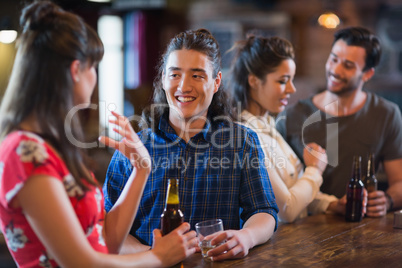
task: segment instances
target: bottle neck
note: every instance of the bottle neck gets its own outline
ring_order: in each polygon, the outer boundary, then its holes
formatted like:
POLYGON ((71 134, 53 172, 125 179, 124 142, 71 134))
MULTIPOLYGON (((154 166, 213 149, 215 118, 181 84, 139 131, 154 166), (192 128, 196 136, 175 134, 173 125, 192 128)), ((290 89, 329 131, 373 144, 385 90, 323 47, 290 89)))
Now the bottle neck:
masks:
POLYGON ((180 209, 179 204, 166 204, 165 209, 165 210, 169 211, 167 210, 178 210, 180 209))
POLYGON ((178 187, 178 183, 177 179, 170 179, 168 183, 168 187, 167 191, 165 207, 166 209, 168 206, 169 205, 179 205, 179 200, 178 187))
POLYGON ((375 167, 374 154, 372 153, 371 152, 368 159, 367 168, 367 177, 375 176, 375 167))
POLYGON ((361 180, 361 158, 360 156, 356 156, 354 157, 353 166, 353 170, 352 179, 355 180, 361 180))

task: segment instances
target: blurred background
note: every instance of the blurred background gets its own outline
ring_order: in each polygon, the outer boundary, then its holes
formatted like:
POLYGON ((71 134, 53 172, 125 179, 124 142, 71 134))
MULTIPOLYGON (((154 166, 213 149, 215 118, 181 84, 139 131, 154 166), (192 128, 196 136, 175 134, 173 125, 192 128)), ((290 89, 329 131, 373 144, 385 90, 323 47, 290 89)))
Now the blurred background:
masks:
MULTIPOLYGON (((110 134, 106 121, 112 109, 129 116, 141 114, 142 110, 149 102, 152 92, 152 83, 157 63, 169 39, 181 31, 188 29, 207 28, 216 36, 221 48, 224 76, 230 65, 231 55, 227 51, 236 40, 243 39, 249 32, 267 36, 275 35, 283 37, 291 41, 295 47, 297 71, 295 81, 297 92, 291 99, 291 104, 301 98, 305 98, 325 88, 325 63, 331 48, 334 31, 349 26, 363 26, 371 30, 380 37, 383 49, 383 57, 373 79, 367 83, 365 89, 379 94, 402 106, 402 0, 109 0, 53 0, 60 6, 79 15, 98 32, 105 45, 106 54, 98 69, 99 81, 92 98, 93 105, 79 114, 83 120, 87 137, 85 142, 95 142, 100 134, 110 134)), ((14 61, 16 41, 12 39, 20 33, 18 20, 22 7, 33 1, 25 0, 0 0, 0 100, 5 92, 14 61)), ((94 159, 96 176, 102 184, 107 166, 113 152, 101 146, 89 146, 89 152, 94 159)), ((0 267, 14 267, 4 243, 0 243, 0 267)))

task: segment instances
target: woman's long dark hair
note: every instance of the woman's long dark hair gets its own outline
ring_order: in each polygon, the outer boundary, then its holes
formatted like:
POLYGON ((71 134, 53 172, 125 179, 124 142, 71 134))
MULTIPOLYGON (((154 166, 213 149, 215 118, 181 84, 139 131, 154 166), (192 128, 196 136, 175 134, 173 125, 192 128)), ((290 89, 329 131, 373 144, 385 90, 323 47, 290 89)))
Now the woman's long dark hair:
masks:
MULTIPOLYGON (((166 67, 166 63, 170 54, 174 51, 184 49, 197 51, 206 55, 210 61, 213 67, 213 77, 215 78, 221 70, 221 56, 218 43, 209 31, 205 29, 200 29, 196 30, 190 30, 180 33, 173 38, 168 45, 166 50, 162 56, 158 66, 157 67, 157 74, 154 80, 154 91, 152 104, 156 104, 151 114, 152 105, 143 110, 143 120, 140 125, 143 129, 150 126, 155 127, 155 124, 158 124, 160 117, 167 111, 168 105, 165 91, 163 90, 162 79, 162 75, 166 67)), ((219 117, 226 116, 229 118, 233 118, 233 110, 227 94, 223 87, 223 83, 221 83, 220 87, 213 97, 208 112, 208 117, 213 120, 219 117)))
POLYGON ((48 1, 39 1, 31 4, 23 9, 20 21, 23 30, 17 44, 17 53, 9 83, 0 110, 0 140, 11 132, 19 129, 20 124, 30 116, 36 116, 41 132, 60 153, 70 172, 80 186, 87 189, 82 180, 95 184, 85 161, 85 153, 79 148, 70 142, 66 134, 71 132, 77 140, 83 140, 82 129, 78 117, 74 116, 70 125, 65 128, 64 122, 70 110, 74 107, 73 96, 73 81, 70 69, 71 64, 74 60, 78 60, 86 67, 92 66, 98 63, 103 57, 103 45, 96 33, 78 16, 63 10, 56 5, 48 1))
POLYGON ((283 60, 290 59, 294 59, 294 52, 292 44, 288 41, 279 37, 268 37, 268 38, 251 35, 247 39, 235 43, 235 44, 230 51, 234 50, 235 54, 229 76, 229 87, 231 90, 235 107, 236 107, 240 104, 241 109, 247 109, 250 101, 250 86, 248 82, 248 77, 250 74, 254 75, 259 79, 265 82, 266 75, 275 71, 277 67, 281 64, 283 60))

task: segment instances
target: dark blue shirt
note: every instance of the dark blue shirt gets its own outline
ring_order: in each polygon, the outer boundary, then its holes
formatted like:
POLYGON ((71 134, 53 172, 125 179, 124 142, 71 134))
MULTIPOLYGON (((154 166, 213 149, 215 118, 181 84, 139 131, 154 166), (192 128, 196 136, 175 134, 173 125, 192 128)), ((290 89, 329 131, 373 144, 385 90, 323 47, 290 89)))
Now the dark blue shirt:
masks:
MULTIPOLYGON (((276 204, 274 195, 264 163, 264 155, 260 148, 257 135, 251 130, 232 122, 207 122, 203 130, 191 138, 187 143, 176 134, 174 130, 169 124, 167 118, 161 117, 157 131, 147 129, 137 133, 148 150, 152 160, 152 171, 146 184, 137 215, 130 233, 144 243, 152 245, 152 230, 160 227, 160 219, 165 203, 168 178, 178 178, 180 206, 184 214, 185 221, 190 223, 192 230, 197 222, 209 219, 219 218, 223 220, 225 230, 230 229, 240 229, 242 219, 243 223, 254 214, 263 212, 271 214, 277 222, 278 209, 276 204)), ((132 171, 132 166, 128 159, 118 151, 116 151, 108 168, 106 179, 103 189, 105 200, 105 207, 108 212, 118 198, 132 171)))

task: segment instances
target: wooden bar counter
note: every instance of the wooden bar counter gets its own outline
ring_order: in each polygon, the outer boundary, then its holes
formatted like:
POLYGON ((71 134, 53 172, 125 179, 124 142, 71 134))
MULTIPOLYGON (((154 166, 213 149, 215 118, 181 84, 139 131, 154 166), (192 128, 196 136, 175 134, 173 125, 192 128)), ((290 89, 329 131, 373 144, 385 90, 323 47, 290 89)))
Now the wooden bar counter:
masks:
POLYGON ((210 262, 202 259, 201 254, 197 253, 174 267, 274 267, 398 267, 402 267, 402 229, 393 229, 393 221, 394 213, 392 212, 381 218, 364 218, 361 222, 355 223, 346 222, 342 216, 336 215, 324 215, 311 216, 297 221, 291 224, 280 224, 273 236, 267 243, 251 249, 247 257, 242 259, 219 262, 210 262))
MULTIPOLYGON (((308 217, 291 224, 280 224, 278 229, 267 243, 251 249, 247 257, 242 259, 219 262, 211 262, 203 260, 199 252, 174 267, 244 267, 248 268, 257 267, 261 268, 266 267, 342 267, 364 268, 375 267, 402 267, 402 229, 393 229, 393 221, 394 213, 392 212, 381 218, 364 218, 361 222, 355 223, 345 222, 344 217, 336 215, 320 215, 308 217)), ((0 250, 0 267, 16 267, 11 258, 5 246, 3 236, 0 242, 3 247, 0 250)))

